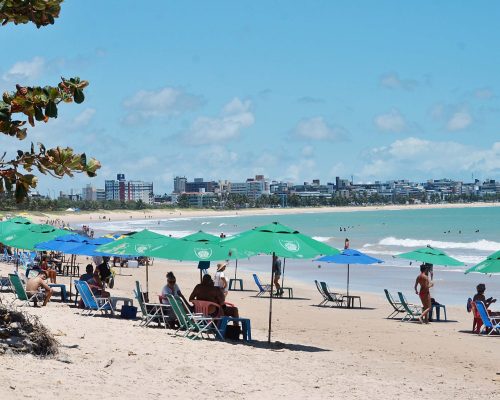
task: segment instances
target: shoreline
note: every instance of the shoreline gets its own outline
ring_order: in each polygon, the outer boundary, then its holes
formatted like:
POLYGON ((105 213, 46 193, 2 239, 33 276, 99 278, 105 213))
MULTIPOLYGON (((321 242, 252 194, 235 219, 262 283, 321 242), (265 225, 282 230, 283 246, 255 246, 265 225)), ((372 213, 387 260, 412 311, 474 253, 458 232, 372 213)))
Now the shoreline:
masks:
MULTIPOLYGON (((50 220, 59 219, 71 224, 87 223, 106 220, 119 221, 143 219, 166 219, 189 218, 245 216, 311 214, 360 212, 383 211, 420 210, 437 209, 478 208, 500 207, 500 202, 485 203, 481 202, 468 203, 432 204, 398 205, 357 206, 335 207, 320 207, 308 208, 304 207, 282 208, 255 208, 232 210, 190 209, 157 209, 135 210, 106 210, 71 212, 66 211, 56 212, 22 212, 21 214, 40 223, 50 220), (107 218, 102 219, 103 215, 107 218)), ((13 212, 9 214, 15 215, 20 213, 13 212)))

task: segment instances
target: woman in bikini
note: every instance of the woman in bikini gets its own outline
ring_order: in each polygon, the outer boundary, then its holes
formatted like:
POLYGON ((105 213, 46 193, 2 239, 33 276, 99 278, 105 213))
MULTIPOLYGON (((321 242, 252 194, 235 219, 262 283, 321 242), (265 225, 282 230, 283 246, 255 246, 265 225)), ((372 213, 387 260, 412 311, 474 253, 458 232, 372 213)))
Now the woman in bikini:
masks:
POLYGON ((422 313, 419 319, 421 323, 429 323, 429 313, 432 307, 431 300, 430 289, 433 285, 428 276, 429 267, 423 263, 420 267, 420 274, 417 276, 414 287, 416 294, 418 294, 420 298, 422 303, 423 309, 422 313), (417 290, 418 285, 420 285, 420 291, 417 290))

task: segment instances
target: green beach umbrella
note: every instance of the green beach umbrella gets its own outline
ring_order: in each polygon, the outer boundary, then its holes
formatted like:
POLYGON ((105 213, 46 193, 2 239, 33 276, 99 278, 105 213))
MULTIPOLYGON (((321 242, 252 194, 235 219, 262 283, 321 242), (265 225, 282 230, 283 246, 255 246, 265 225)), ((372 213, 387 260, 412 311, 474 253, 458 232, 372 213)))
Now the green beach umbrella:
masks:
POLYGON ((0 221, 0 243, 2 237, 16 231, 25 229, 27 225, 33 224, 33 222, 26 218, 17 216, 19 217, 14 217, 4 221, 0 221))
POLYGON ((58 229, 51 225, 41 224, 30 224, 26 225, 22 225, 25 227, 2 235, 1 241, 6 245, 20 249, 31 250, 36 250, 35 247, 38 243, 49 241, 58 237, 74 233, 68 230, 58 229))
MULTIPOLYGON (((221 245, 242 251, 251 251, 257 253, 289 258, 300 259, 314 258, 320 255, 325 255, 338 254, 339 250, 327 245, 284 225, 282 225, 277 222, 255 228, 230 238, 222 239, 221 245)), ((271 342, 272 312, 272 306, 274 278, 272 270, 271 277, 271 285, 268 334, 268 342, 271 342)))
MULTIPOLYGON (((98 252, 128 256, 139 257, 154 257, 151 252, 163 247, 168 247, 179 242, 179 240, 144 229, 144 230, 125 235, 121 238, 117 240, 97 247, 96 251, 98 252)), ((146 258, 146 291, 149 292, 149 260, 146 258)))
POLYGON ((473 272, 488 274, 500 274, 500 250, 488 256, 485 260, 484 260, 478 264, 468 269, 465 273, 466 274, 473 272))
POLYGON ((201 231, 198 232, 187 236, 175 241, 174 245, 170 244, 166 244, 150 251, 149 254, 153 257, 182 261, 218 261, 241 258, 249 258, 257 253, 243 249, 233 248, 226 246, 221 246, 221 238, 201 231))
POLYGON ((218 236, 212 235, 201 230, 197 232, 192 234, 187 235, 181 238, 183 240, 194 242, 213 242, 218 243, 222 239, 218 236))
POLYGON ((403 253, 395 256, 395 257, 427 263, 436 265, 451 266, 462 266, 465 264, 460 261, 449 256, 444 252, 442 250, 436 249, 430 246, 426 246, 428 247, 418 249, 407 253, 403 253))

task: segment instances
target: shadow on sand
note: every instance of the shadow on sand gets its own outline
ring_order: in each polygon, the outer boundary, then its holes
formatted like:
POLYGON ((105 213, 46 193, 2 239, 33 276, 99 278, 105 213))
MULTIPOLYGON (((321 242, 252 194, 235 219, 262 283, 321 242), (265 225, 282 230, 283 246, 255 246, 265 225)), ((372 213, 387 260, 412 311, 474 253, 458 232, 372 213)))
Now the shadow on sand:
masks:
POLYGON ((281 351, 285 350, 303 352, 308 352, 312 353, 319 352, 328 352, 332 350, 326 349, 314 346, 308 345, 285 343, 278 341, 273 342, 269 343, 267 341, 257 340, 253 340, 250 342, 232 341, 226 340, 225 343, 235 345, 243 345, 257 348, 266 349, 273 351, 281 351))

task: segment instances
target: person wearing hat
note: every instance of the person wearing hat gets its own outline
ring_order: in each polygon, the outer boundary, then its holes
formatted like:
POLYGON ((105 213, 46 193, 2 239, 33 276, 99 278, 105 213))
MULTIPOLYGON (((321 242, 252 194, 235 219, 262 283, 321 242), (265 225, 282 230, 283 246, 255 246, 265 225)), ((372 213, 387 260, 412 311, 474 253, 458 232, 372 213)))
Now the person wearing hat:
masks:
POLYGON ((224 297, 226 297, 228 293, 228 285, 227 280, 224 273, 225 270, 227 265, 226 263, 218 263, 217 266, 217 272, 215 273, 214 280, 214 286, 218 287, 222 292, 224 295, 224 297))

